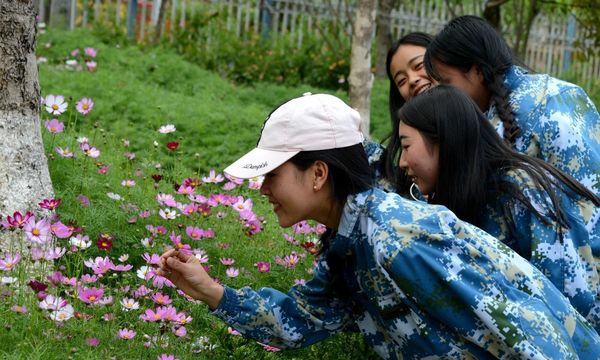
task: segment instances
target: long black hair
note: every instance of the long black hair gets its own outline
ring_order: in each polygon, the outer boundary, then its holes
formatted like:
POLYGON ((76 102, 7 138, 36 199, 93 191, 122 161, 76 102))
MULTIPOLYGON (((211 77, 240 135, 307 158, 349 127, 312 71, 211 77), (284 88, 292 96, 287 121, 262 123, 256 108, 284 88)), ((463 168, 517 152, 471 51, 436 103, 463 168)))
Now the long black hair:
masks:
MULTIPOLYGON (((328 165, 329 170, 328 181, 332 189, 332 195, 335 202, 340 206, 344 205, 348 195, 355 194, 368 190, 372 187, 372 174, 363 145, 359 143, 352 146, 334 149, 313 151, 302 151, 290 159, 291 163, 301 170, 305 170, 318 160, 322 161, 328 165)), ((349 296, 343 277, 344 272, 351 268, 350 264, 355 259, 329 252, 325 258, 330 270, 331 279, 329 285, 333 293, 342 298, 349 296)), ((330 241, 336 234, 335 230, 327 227, 325 232, 320 236, 320 253, 325 252, 330 247, 330 241)))
POLYGON ((461 70, 467 72, 475 65, 479 66, 483 74, 484 84, 491 96, 491 103, 495 106, 499 116, 503 123, 504 129, 503 138, 509 143, 513 144, 521 132, 509 103, 507 99, 509 92, 504 83, 504 76, 506 72, 516 61, 512 51, 505 41, 495 28, 482 18, 475 16, 468 15, 454 18, 441 30, 428 47, 424 59, 426 70, 434 80, 442 81, 440 74, 436 71, 435 62, 442 63, 461 70))
MULTIPOLYGON (((397 112, 407 101, 402 97, 391 72, 391 65, 392 59, 401 45, 413 45, 422 47, 426 49, 433 40, 431 35, 421 32, 412 32, 402 37, 395 42, 387 52, 386 61, 386 71, 389 82, 389 111, 392 130, 395 126, 396 116, 397 112)), ((396 171, 397 167, 389 159, 388 154, 399 151, 400 145, 395 139, 392 133, 387 138, 389 139, 387 148, 382 156, 386 159, 383 174, 388 179, 395 179, 394 184, 398 192, 402 195, 408 195, 410 183, 409 179, 402 173, 396 171)))
MULTIPOLYGON (((574 193, 591 200, 596 206, 600 205, 600 198, 587 189, 573 178, 541 160, 515 151, 503 141, 472 99, 461 91, 449 85, 440 85, 419 95, 406 104, 398 113, 399 121, 418 130, 424 138, 427 144, 437 144, 439 148, 438 178, 434 196, 428 201, 432 203, 445 205, 461 219, 474 224, 479 225, 491 192, 508 193, 522 203, 542 220, 547 222, 547 215, 564 229, 569 227, 566 216, 558 199, 557 192, 569 189, 574 193), (510 169, 519 169, 525 171, 549 196, 552 206, 548 210, 546 215, 542 215, 531 203, 527 196, 515 185, 502 180, 500 175, 510 169)), ((398 128, 394 128, 395 134, 398 138, 398 128)))

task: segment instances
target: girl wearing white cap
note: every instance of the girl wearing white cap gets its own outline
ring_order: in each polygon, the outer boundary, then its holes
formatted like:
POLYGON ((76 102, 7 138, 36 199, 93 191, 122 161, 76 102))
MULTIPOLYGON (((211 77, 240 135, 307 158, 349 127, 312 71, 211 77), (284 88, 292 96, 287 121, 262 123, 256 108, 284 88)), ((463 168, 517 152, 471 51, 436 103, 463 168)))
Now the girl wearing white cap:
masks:
POLYGON ((261 191, 272 203, 280 225, 286 227, 304 219, 315 220, 327 226, 313 279, 304 285, 295 286, 286 294, 271 288, 262 288, 256 291, 249 288, 235 289, 215 283, 204 270, 196 258, 171 250, 162 255, 159 271, 189 296, 207 303, 215 315, 243 334, 264 343, 283 348, 296 348, 309 345, 341 331, 359 330, 383 359, 419 359, 429 357, 461 358, 596 359, 600 351, 600 337, 543 274, 514 252, 483 231, 460 220, 444 207, 415 202, 371 187, 371 172, 362 145, 359 114, 334 96, 319 94, 293 99, 274 110, 266 121, 257 147, 224 170, 231 175, 244 178, 266 175, 261 191))

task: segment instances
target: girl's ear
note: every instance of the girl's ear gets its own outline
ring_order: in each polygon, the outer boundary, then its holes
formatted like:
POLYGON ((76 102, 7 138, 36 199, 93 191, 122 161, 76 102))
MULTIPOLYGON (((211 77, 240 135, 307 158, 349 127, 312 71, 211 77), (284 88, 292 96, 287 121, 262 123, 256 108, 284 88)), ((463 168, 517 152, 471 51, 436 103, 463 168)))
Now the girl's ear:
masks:
POLYGON ((473 64, 469 72, 471 76, 475 77, 476 81, 481 84, 484 84, 484 76, 483 71, 480 65, 478 64, 473 64))
POLYGON ((328 170, 328 165, 324 162, 320 160, 316 160, 311 167, 311 174, 313 177, 313 190, 318 191, 324 186, 327 181, 329 169, 328 170))

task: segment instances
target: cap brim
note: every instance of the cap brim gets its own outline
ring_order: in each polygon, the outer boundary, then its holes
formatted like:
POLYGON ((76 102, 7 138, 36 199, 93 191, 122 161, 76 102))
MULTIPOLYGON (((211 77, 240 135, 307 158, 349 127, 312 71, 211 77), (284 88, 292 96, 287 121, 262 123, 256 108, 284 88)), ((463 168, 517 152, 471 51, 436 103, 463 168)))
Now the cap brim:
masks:
POLYGON ((255 148, 239 159, 227 167, 224 171, 227 174, 238 178, 247 179, 257 177, 265 174, 280 166, 295 155, 301 151, 283 152, 255 148))

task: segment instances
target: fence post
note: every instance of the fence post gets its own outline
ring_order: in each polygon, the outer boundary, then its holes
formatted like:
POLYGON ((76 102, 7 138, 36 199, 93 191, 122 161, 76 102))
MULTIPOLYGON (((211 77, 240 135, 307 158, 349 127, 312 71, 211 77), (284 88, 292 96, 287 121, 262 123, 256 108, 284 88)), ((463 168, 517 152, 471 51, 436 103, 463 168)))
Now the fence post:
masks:
POLYGON ((571 53, 573 44, 576 34, 576 20, 574 15, 571 12, 568 17, 567 23, 566 40, 566 44, 563 57, 564 59, 562 72, 570 70, 572 58, 571 53))
POLYGON ((127 35, 129 39, 133 39, 135 36, 135 31, 137 11, 137 0, 128 0, 127 18, 126 22, 127 30, 127 35))
POLYGON ((273 0, 262 0, 261 13, 261 38, 265 40, 269 38, 269 35, 272 21, 272 17, 271 10, 273 7, 273 0))

